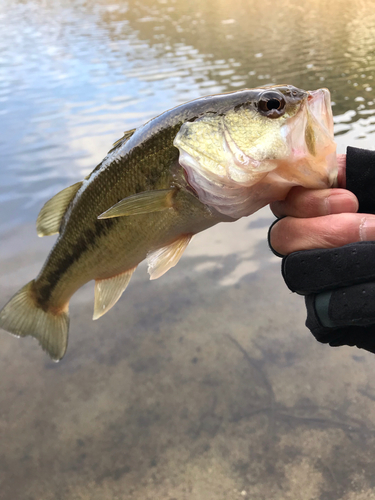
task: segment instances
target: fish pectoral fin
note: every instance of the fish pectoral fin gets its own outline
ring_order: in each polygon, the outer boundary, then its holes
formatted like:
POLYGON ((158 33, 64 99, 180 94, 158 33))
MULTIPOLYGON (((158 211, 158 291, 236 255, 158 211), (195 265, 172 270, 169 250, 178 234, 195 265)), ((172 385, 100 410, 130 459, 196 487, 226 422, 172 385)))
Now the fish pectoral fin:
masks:
POLYGON ((190 241, 193 235, 189 234, 180 236, 180 237, 172 243, 153 252, 149 253, 147 257, 148 267, 148 272, 150 275, 150 281, 160 277, 177 264, 190 241))
POLYGON ((145 191, 125 198, 100 215, 97 219, 105 219, 109 218, 142 214, 166 210, 173 207, 173 200, 176 190, 174 189, 169 189, 153 191, 145 191))
POLYGON ((83 181, 81 181, 70 186, 62 190, 45 203, 39 213, 36 224, 38 236, 41 237, 59 233, 61 222, 71 201, 74 197, 82 185, 83 181))
POLYGON ((95 296, 93 320, 98 319, 111 309, 117 302, 127 287, 134 271, 137 268, 135 267, 125 272, 108 279, 96 280, 95 283, 95 296))

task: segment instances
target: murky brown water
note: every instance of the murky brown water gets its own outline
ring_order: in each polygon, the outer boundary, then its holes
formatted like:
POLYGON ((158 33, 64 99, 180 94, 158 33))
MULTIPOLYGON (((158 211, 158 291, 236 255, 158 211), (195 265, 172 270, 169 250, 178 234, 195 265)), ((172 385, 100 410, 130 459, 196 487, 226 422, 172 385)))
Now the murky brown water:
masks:
MULTIPOLYGON (((54 365, 31 339, 18 340, 1 332, 0 340, 0 498, 6 500, 231 500, 246 498, 254 500, 375 500, 375 356, 350 348, 333 349, 316 343, 304 326, 303 300, 289 293, 281 280, 278 261, 267 249, 265 234, 272 217, 266 209, 235 224, 218 226, 196 237, 178 266, 157 282, 148 283, 145 266, 140 266, 124 297, 108 315, 92 323, 93 287, 90 283, 72 299, 70 346, 64 361, 54 365)), ((40 207, 52 194, 85 176, 123 133, 170 107, 201 95, 269 83, 288 83, 311 89, 326 86, 332 91, 339 152, 344 152, 346 146, 375 147, 375 13, 373 1, 287 1, 256 0, 128 1, 1 1, 0 6, 0 304, 37 274, 54 239, 38 239, 33 225, 40 207)))

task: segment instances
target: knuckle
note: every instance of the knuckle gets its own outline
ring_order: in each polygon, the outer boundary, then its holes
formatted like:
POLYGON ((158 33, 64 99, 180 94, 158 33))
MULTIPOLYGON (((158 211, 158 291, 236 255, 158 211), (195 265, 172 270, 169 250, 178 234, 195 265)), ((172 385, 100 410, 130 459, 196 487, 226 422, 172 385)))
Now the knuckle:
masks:
POLYGON ((296 188, 291 197, 291 211, 290 215, 293 215, 299 217, 313 217, 320 216, 328 214, 328 206, 326 200, 326 192, 322 190, 308 190, 301 188, 296 188))
POLYGON ((324 225, 323 230, 324 228, 323 238, 324 242, 327 246, 334 247, 342 246, 359 240, 359 222, 357 217, 350 214, 338 214, 333 216, 329 216, 329 223, 324 225))
POLYGON ((309 193, 311 192, 305 194, 304 200, 304 213, 308 216, 319 216, 328 214, 327 205, 325 199, 318 195, 318 193, 309 193))

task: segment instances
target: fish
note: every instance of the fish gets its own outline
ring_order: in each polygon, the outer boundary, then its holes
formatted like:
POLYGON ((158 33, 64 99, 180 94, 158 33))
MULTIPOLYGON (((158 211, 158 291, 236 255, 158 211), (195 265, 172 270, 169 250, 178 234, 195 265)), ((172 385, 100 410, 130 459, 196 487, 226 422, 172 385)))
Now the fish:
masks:
POLYGON ((293 185, 318 189, 333 186, 337 177, 336 146, 333 137, 333 122, 329 90, 304 91, 291 85, 275 85, 201 97, 164 112, 138 128, 125 132, 101 162, 86 178, 64 189, 44 204, 38 216, 36 226, 39 237, 58 234, 57 239, 37 277, 28 283, 12 297, 0 312, 0 327, 18 337, 33 336, 54 361, 60 361, 67 351, 69 324, 69 301, 73 294, 88 281, 95 280, 94 321, 108 312, 121 297, 139 263, 147 259, 150 279, 157 279, 176 265, 194 235, 221 222, 231 222, 251 214, 272 201, 284 199, 293 185))

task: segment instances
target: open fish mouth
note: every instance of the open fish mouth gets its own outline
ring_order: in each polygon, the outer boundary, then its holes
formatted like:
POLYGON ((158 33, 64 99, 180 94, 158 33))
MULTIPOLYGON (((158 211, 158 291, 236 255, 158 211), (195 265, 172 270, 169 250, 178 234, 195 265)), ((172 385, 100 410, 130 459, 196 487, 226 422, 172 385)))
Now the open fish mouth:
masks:
POLYGON ((301 103, 300 110, 289 120, 282 126, 282 131, 289 149, 289 154, 287 160, 294 164, 301 159, 308 163, 311 163, 311 157, 316 158, 325 157, 332 152, 334 139, 333 126, 333 117, 331 109, 330 96, 329 90, 324 88, 313 91, 306 92, 306 97, 301 103))
POLYGON ((315 91, 310 91, 307 101, 307 105, 311 118, 315 123, 315 151, 319 151, 321 157, 325 158, 327 167, 328 179, 327 183, 329 188, 337 185, 337 171, 336 148, 334 140, 334 126, 330 95, 329 89, 323 88, 315 91))
POLYGON ((323 88, 317 90, 308 92, 307 105, 311 114, 320 126, 326 133, 332 140, 334 135, 333 128, 333 117, 332 113, 330 97, 330 93, 328 89, 323 88))
POLYGON ((329 89, 324 88, 307 92, 307 99, 302 103, 299 113, 285 125, 287 129, 287 142, 290 148, 290 155, 288 159, 290 165, 294 165, 295 171, 305 174, 305 178, 299 178, 301 185, 308 188, 331 187, 336 183, 337 176, 336 145, 334 141, 334 128, 329 89))

